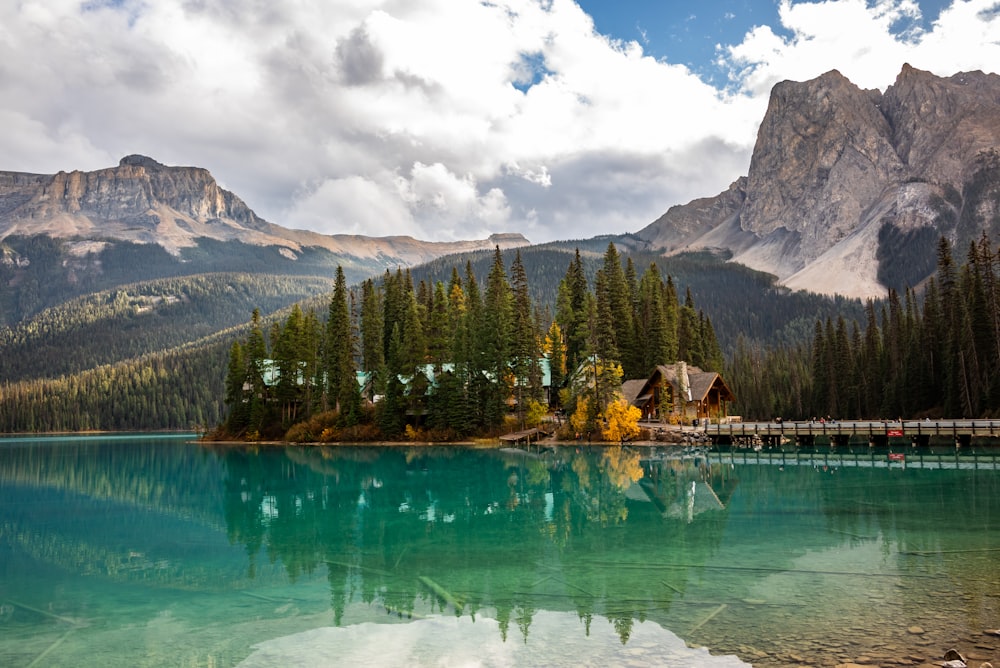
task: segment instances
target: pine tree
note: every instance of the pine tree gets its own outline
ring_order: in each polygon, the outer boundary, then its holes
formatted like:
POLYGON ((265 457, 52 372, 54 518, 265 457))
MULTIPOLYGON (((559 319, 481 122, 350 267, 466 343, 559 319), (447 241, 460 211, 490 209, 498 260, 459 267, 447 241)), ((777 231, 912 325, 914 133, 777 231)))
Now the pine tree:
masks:
POLYGON ((715 371, 720 373, 724 367, 724 357, 713 327, 711 320, 706 315, 702 321, 702 348, 705 352, 703 369, 707 371, 715 371))
POLYGON ((956 272, 952 258, 950 243, 942 236, 938 244, 938 265, 937 282, 940 294, 942 338, 942 407, 945 415, 960 415, 959 382, 960 367, 958 338, 961 322, 961 302, 957 290, 956 272))
POLYGON ((373 280, 369 279, 362 284, 362 297, 360 331, 361 359, 361 368, 370 378, 377 394, 383 394, 385 387, 385 355, 383 315, 384 315, 381 293, 375 285, 373 280))
POLYGON ((449 303, 444 284, 438 280, 434 287, 431 309, 427 319, 427 329, 426 336, 428 361, 432 364, 436 372, 440 371, 444 363, 449 360, 452 330, 450 328, 449 303))
POLYGON ((327 404, 339 410, 339 423, 344 426, 356 424, 359 417, 360 401, 354 357, 355 337, 346 282, 342 268, 338 266, 333 294, 330 301, 324 349, 324 370, 326 374, 326 390, 327 404))
POLYGON ((400 369, 405 376, 413 376, 427 361, 427 352, 426 337, 424 329, 424 319, 421 314, 423 310, 417 300, 415 293, 411 290, 403 297, 406 301, 406 310, 403 315, 402 325, 400 329, 401 337, 400 359, 400 369))
POLYGON ((866 325, 862 352, 858 355, 858 376, 859 380, 860 408, 859 418, 873 418, 878 417, 881 406, 881 399, 884 393, 885 367, 878 321, 876 315, 874 302, 870 299, 865 306, 866 319, 866 325))
POLYGON ((483 301, 482 324, 479 337, 479 349, 484 352, 485 368, 492 380, 492 385, 487 389, 486 403, 483 407, 485 424, 490 428, 500 427, 505 410, 505 403, 512 391, 511 361, 512 347, 513 299, 500 249, 496 246, 493 265, 489 274, 483 301))
POLYGON ((281 406, 282 423, 287 429, 298 417, 304 379, 302 375, 302 366, 306 353, 303 349, 303 335, 304 319, 300 306, 296 303, 282 326, 275 322, 272 338, 272 351, 273 363, 277 376, 272 392, 272 397, 281 406))
POLYGON ((250 391, 248 413, 248 422, 247 426, 252 438, 259 433, 267 422, 268 389, 264 379, 268 355, 259 309, 254 309, 251 319, 251 328, 244 350, 244 358, 247 369, 247 378, 250 391))
POLYGON ((849 335, 848 337, 846 322, 842 316, 838 316, 834 333, 834 339, 832 367, 836 385, 836 403, 831 408, 830 415, 836 418, 840 418, 857 390, 852 376, 853 362, 849 335))
POLYGON ((556 318, 559 323, 566 341, 566 362, 569 372, 573 373, 584 360, 590 334, 588 330, 588 302, 592 299, 578 248, 559 287, 556 318))
MULTIPOLYGON (((610 313, 615 348, 617 352, 616 358, 620 361, 627 378, 640 377, 642 364, 635 337, 633 290, 622 267, 621 260, 613 243, 609 243, 604 257, 603 274, 605 281, 605 295, 610 313)), ((634 266, 632 272, 632 280, 634 285, 634 266)))
POLYGON ((226 428, 232 434, 241 434, 249 423, 249 398, 244 389, 248 379, 243 347, 239 341, 234 341, 230 349, 229 360, 225 387, 226 393, 225 402, 229 412, 226 428))
POLYGON ((697 367, 702 359, 700 327, 692 296, 689 287, 686 292, 685 304, 679 309, 678 328, 678 359, 686 361, 697 367))
POLYGON ((350 338, 349 331, 350 327, 346 283, 342 270, 339 266, 335 280, 334 291, 329 302, 323 350, 323 363, 325 382, 324 393, 327 408, 335 408, 341 385, 344 381, 341 367, 350 338))
POLYGON ((639 377, 648 376, 657 365, 666 364, 676 361, 674 357, 675 348, 672 344, 674 333, 670 330, 665 307, 665 287, 656 264, 651 263, 640 280, 636 319, 637 340, 642 340, 645 344, 639 347, 640 359, 639 377))
POLYGON ((303 417, 308 417, 321 405, 323 384, 322 369, 322 361, 323 327, 314 309, 310 308, 306 313, 302 322, 300 346, 301 354, 301 374, 303 379, 302 400, 302 406, 305 411, 303 417))
POLYGON ((813 387, 812 406, 814 411, 822 416, 826 411, 830 401, 829 391, 830 381, 827 360, 828 354, 827 347, 828 343, 825 336, 822 321, 816 320, 812 348, 812 365, 813 387))
POLYGON ((539 337, 533 313, 526 272, 520 256, 520 251, 517 249, 511 269, 511 341, 510 364, 515 386, 519 424, 524 427, 524 412, 528 399, 539 401, 542 397, 542 377, 540 359, 539 337))
POLYGON ((684 359, 680 354, 680 306, 677 291, 672 276, 668 275, 664 290, 663 305, 666 324, 668 352, 665 358, 666 361, 675 361, 684 359))
POLYGON ((558 407, 560 403, 558 389, 564 386, 567 374, 566 361, 566 348, 561 329, 557 321, 553 320, 546 336, 545 345, 545 351, 548 357, 550 373, 550 397, 549 402, 551 407, 558 407))

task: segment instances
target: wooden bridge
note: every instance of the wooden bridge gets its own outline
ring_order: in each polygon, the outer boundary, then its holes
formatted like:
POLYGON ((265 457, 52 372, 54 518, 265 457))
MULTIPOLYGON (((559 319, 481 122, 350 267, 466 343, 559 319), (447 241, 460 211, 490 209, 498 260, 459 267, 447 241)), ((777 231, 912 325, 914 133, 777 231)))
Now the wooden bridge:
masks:
POLYGON ((739 443, 755 440, 776 446, 787 440, 799 445, 810 445, 823 436, 833 445, 847 444, 852 439, 867 439, 871 445, 884 445, 892 442, 907 441, 914 445, 926 445, 932 437, 954 440, 956 446, 970 445, 972 438, 1000 438, 1000 420, 962 420, 833 421, 783 421, 712 424, 704 426, 704 431, 716 445, 739 443))
POLYGON ((825 452, 812 454, 777 451, 772 452, 746 449, 726 452, 707 452, 702 455, 708 463, 790 466, 853 468, 882 468, 984 470, 1000 471, 1000 453, 993 451, 987 454, 960 454, 956 451, 950 454, 932 453, 919 449, 899 457, 887 457, 884 453, 868 452, 825 452))

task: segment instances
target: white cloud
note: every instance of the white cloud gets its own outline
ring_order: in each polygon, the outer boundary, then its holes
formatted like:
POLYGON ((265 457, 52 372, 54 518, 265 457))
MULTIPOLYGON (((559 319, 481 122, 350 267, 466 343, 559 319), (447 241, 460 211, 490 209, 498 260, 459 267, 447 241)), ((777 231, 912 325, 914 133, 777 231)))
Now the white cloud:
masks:
POLYGON ((779 11, 783 28, 792 33, 792 38, 782 39, 768 26, 759 26, 740 44, 725 49, 735 77, 744 90, 755 96, 765 95, 780 80, 807 80, 835 68, 859 87, 885 89, 895 78, 904 63, 945 76, 972 69, 989 70, 1000 62, 1000 18, 996 13, 996 0, 957 0, 942 13, 928 32, 919 27, 920 9, 913 0, 882 0, 871 6, 864 0, 828 0, 824 2, 794 2, 782 0, 779 11))
POLYGON ((299 197, 292 208, 284 218, 289 227, 313 230, 328 234, 354 234, 372 236, 406 235, 418 237, 423 236, 423 231, 415 221, 402 198, 391 196, 391 183, 382 183, 360 176, 346 177, 326 180, 299 197))
POLYGON ((994 0, 955 0, 928 29, 920 28, 913 0, 781 2, 781 26, 758 26, 738 45, 721 46, 718 56, 733 73, 731 90, 718 91, 683 66, 648 58, 638 42, 617 42, 595 33, 592 20, 571 0, 498 0, 488 3, 447 0, 314 0, 295 3, 162 0, 82 3, 78 0, 28 0, 0 5, 0 154, 6 158, 0 169, 42 172, 110 166, 121 156, 139 151, 166 163, 204 166, 269 221, 328 233, 403 234, 436 239, 480 237, 494 231, 521 230, 534 241, 638 230, 672 205, 715 194, 745 172, 771 85, 783 79, 807 80, 835 67, 860 86, 885 88, 905 62, 944 75, 967 69, 989 69, 1000 61, 1000 25, 994 0))

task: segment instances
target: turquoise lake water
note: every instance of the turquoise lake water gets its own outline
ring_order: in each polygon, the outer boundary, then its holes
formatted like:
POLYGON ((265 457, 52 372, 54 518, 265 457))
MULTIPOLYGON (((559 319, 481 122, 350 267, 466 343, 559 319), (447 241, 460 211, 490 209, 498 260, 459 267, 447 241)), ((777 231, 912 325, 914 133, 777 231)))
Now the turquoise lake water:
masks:
POLYGON ((1000 660, 1000 639, 983 632, 1000 628, 1000 475, 996 458, 966 459, 948 469, 888 464, 875 455, 850 463, 771 461, 736 463, 721 456, 666 457, 666 450, 561 448, 528 455, 492 449, 405 447, 228 448, 198 445, 188 436, 0 439, 0 666, 742 666, 833 665, 850 661, 910 665, 939 660, 953 646, 975 661, 1000 660))

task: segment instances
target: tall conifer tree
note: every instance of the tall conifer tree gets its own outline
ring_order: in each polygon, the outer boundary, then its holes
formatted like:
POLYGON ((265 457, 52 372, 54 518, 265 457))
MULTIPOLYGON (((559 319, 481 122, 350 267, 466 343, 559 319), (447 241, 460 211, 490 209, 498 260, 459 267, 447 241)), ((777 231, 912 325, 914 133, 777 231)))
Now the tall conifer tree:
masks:
POLYGON ((513 309, 512 296, 501 251, 497 245, 494 254, 494 261, 488 277, 483 301, 482 322, 479 339, 481 350, 485 353, 486 369, 494 382, 489 389, 484 408, 484 416, 487 426, 491 428, 499 427, 502 422, 507 398, 511 395, 512 386, 511 365, 513 309))

